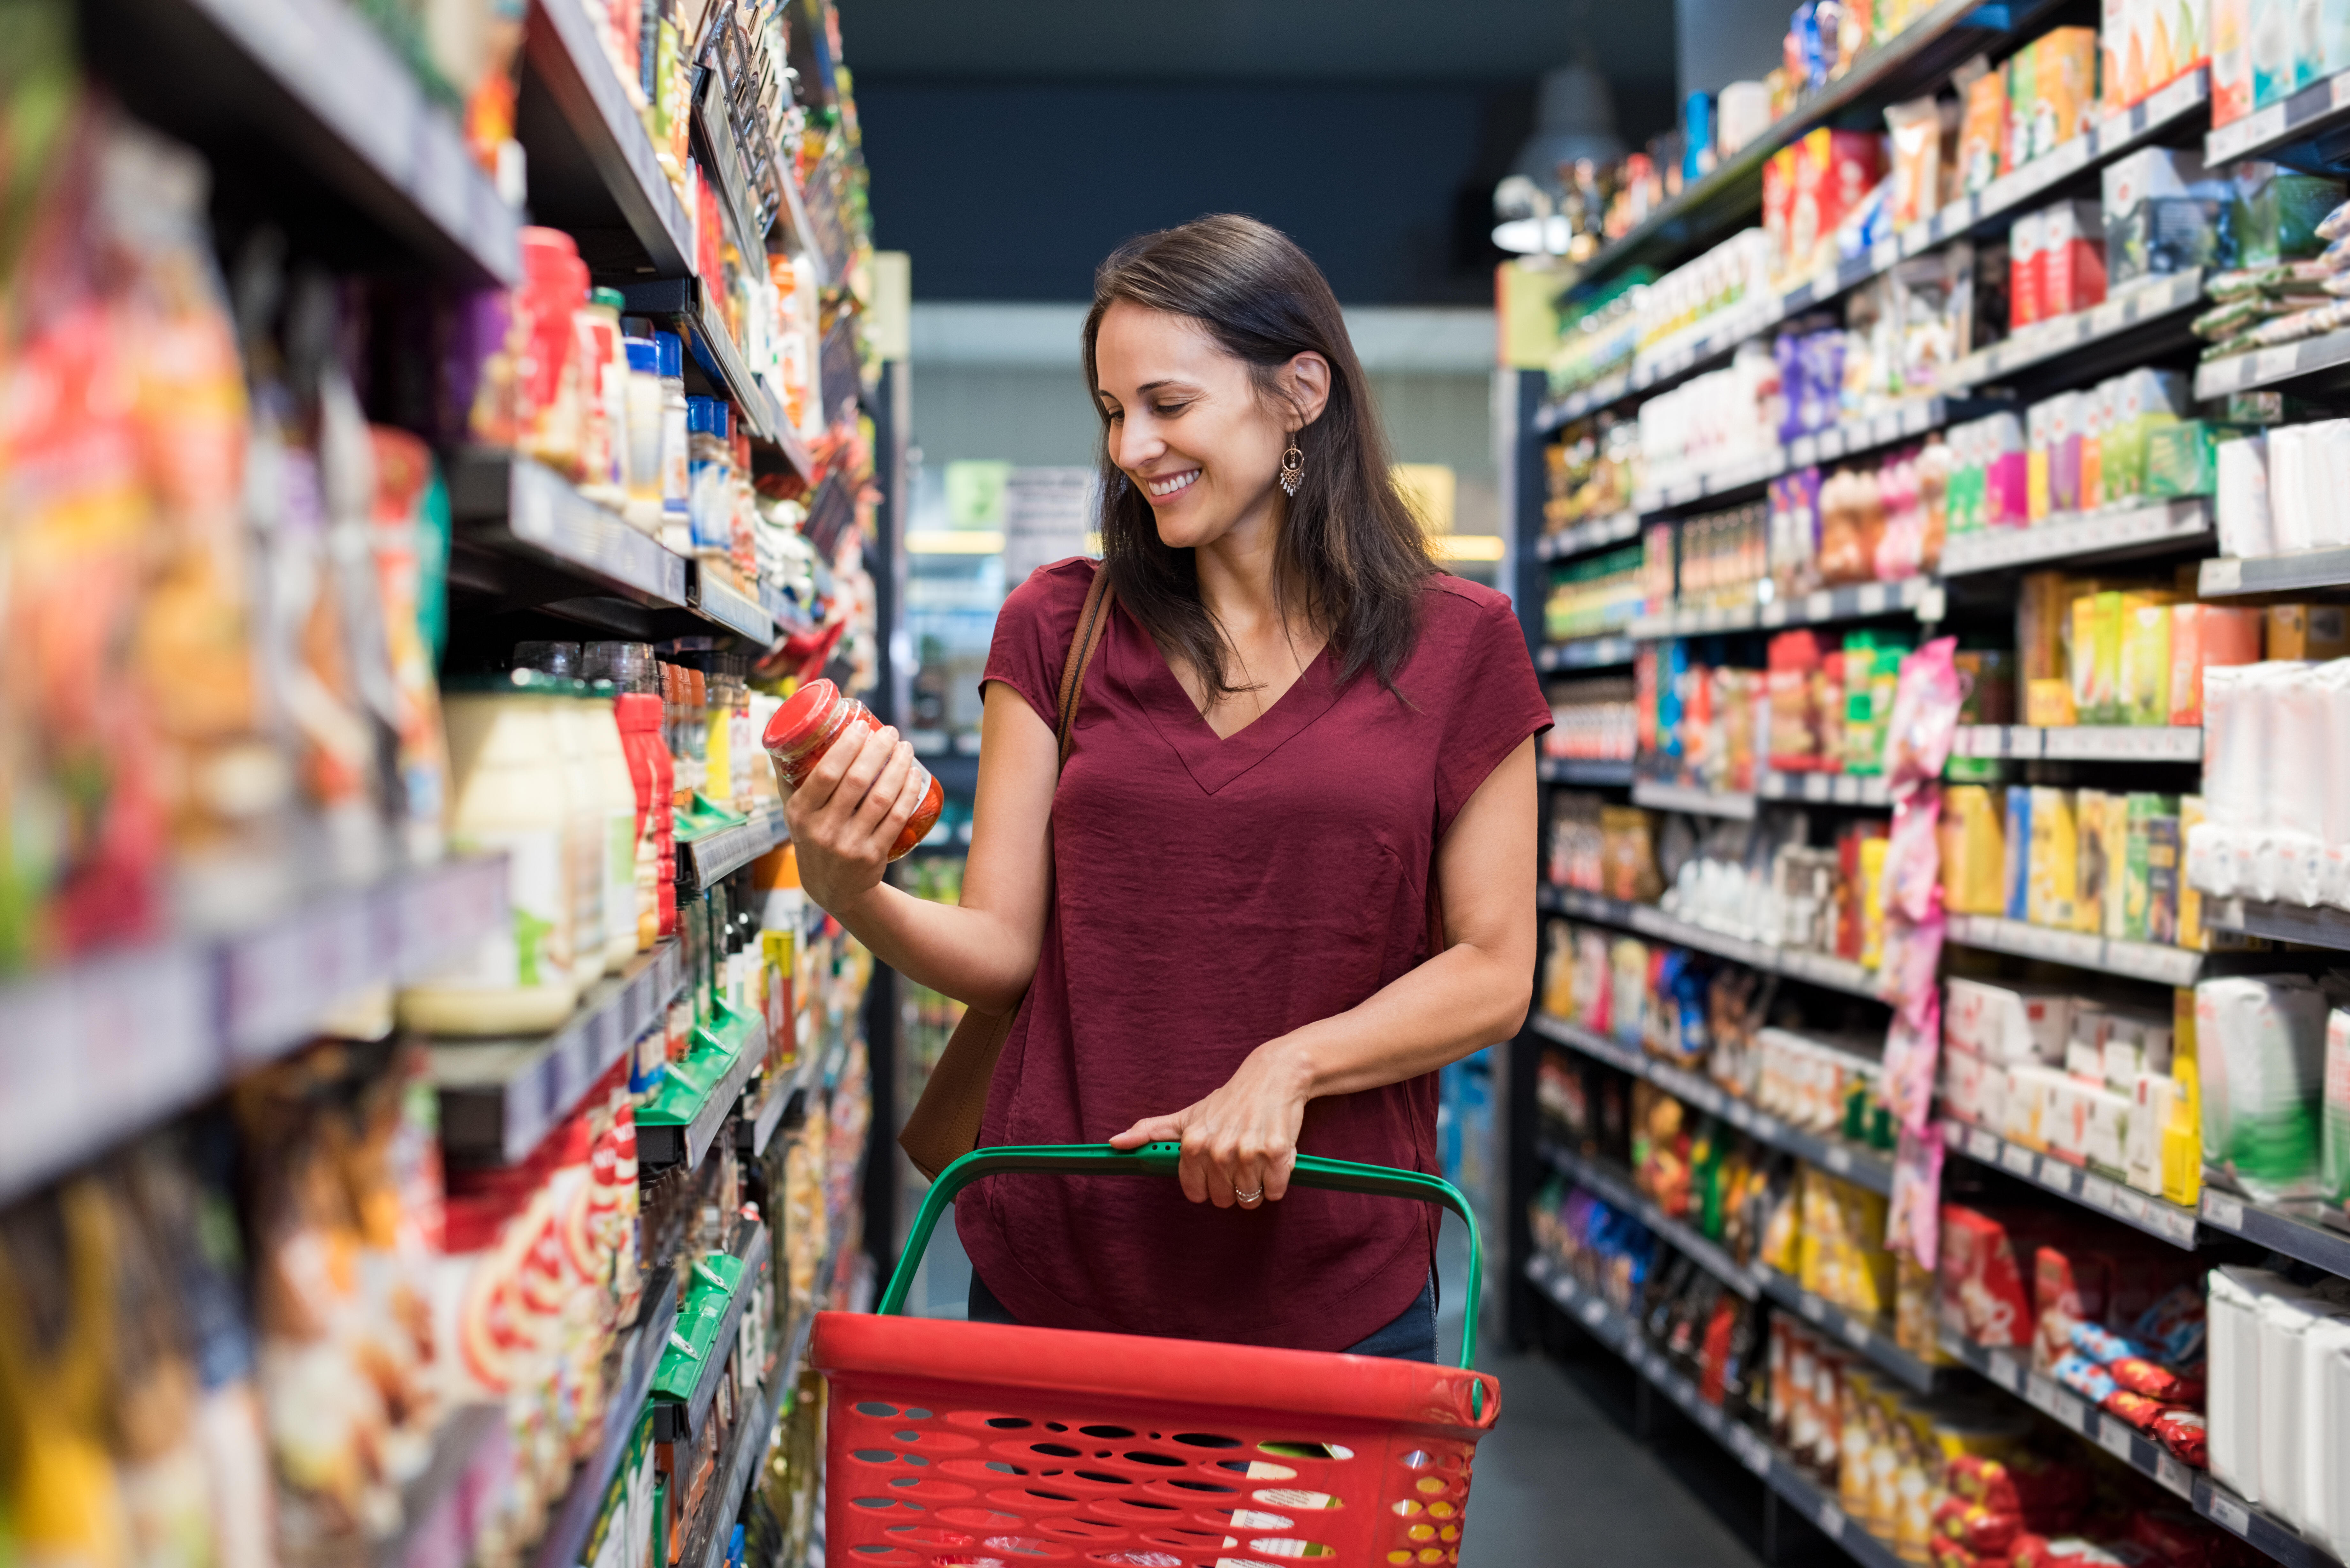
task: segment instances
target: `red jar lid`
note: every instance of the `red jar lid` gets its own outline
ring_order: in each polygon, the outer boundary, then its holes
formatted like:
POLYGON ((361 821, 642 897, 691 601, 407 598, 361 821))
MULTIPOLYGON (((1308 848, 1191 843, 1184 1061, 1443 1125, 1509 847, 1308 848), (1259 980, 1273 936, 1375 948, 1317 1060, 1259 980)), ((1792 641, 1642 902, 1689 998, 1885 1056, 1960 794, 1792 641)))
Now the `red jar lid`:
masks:
POLYGON ((827 678, 817 678, 799 687, 773 715, 763 732, 763 746, 769 751, 793 754, 806 748, 819 735, 824 721, 841 698, 837 687, 827 678))

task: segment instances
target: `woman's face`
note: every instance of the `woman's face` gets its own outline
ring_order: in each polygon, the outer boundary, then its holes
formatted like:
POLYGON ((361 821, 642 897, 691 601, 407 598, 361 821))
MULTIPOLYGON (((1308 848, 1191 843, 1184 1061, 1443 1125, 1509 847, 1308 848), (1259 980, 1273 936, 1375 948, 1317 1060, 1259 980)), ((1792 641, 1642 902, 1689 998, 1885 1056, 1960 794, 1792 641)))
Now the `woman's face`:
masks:
MULTIPOLYGON (((1146 308, 1121 299, 1104 314, 1096 339, 1097 398, 1107 421, 1108 455, 1149 502, 1162 543, 1177 549, 1211 545, 1245 522, 1275 516, 1280 459, 1299 417, 1260 394, 1246 364, 1217 345, 1201 324, 1187 317, 1146 308)), ((1320 411, 1327 369, 1318 355, 1305 354, 1284 368, 1310 418, 1320 411)))

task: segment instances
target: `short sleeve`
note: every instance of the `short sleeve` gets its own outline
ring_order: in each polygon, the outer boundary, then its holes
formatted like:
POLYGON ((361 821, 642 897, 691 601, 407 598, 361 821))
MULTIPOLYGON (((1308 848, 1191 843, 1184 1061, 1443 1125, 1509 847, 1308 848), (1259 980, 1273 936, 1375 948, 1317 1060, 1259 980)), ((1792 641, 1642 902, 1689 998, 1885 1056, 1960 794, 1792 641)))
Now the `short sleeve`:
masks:
POLYGON ((1098 564, 1087 557, 1070 557, 1035 569, 1007 596, 997 618, 990 650, 980 683, 983 701, 987 682, 1001 682, 1020 695, 1049 728, 1056 726, 1059 686, 1073 635, 1098 564))
POLYGON ((1552 727, 1553 719, 1519 624, 1506 599, 1491 592, 1482 596, 1455 654, 1441 748, 1436 769, 1439 837, 1449 829, 1459 811, 1492 773, 1522 742, 1552 727))

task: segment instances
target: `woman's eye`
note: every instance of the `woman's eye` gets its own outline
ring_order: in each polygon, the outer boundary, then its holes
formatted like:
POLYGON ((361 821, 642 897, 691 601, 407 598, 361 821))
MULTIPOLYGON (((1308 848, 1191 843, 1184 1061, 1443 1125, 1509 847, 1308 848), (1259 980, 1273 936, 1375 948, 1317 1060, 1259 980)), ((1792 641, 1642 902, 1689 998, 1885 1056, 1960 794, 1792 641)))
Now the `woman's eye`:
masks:
POLYGON ((1187 402, 1171 404, 1154 405, 1153 410, 1154 414, 1161 418, 1171 418, 1180 415, 1188 406, 1187 402))

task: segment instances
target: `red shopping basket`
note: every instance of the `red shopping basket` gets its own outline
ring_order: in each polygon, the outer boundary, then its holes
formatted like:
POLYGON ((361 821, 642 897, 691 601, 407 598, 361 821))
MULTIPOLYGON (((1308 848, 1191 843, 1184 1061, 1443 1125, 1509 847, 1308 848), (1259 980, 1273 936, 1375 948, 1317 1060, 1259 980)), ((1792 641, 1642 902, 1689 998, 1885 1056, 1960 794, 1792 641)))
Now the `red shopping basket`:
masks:
POLYGON ((954 1162, 931 1188, 877 1314, 820 1314, 814 1327, 809 1363, 827 1376, 827 1553, 829 1563, 891 1568, 1018 1568, 1051 1561, 1125 1568, 1282 1568, 1300 1559, 1330 1560, 1333 1568, 1457 1563, 1476 1441, 1499 1416, 1498 1382, 1471 1370, 1481 1262, 1474 1218, 1459 1190, 1435 1177, 1349 1162, 1300 1157, 1293 1184, 1411 1198, 1450 1208, 1468 1224, 1471 1252, 1461 1369, 1346 1355, 898 1316, 934 1225, 956 1192, 976 1178, 1013 1171, 1174 1176, 1180 1145, 1159 1142, 1130 1152, 1097 1146, 984 1148, 954 1162))

